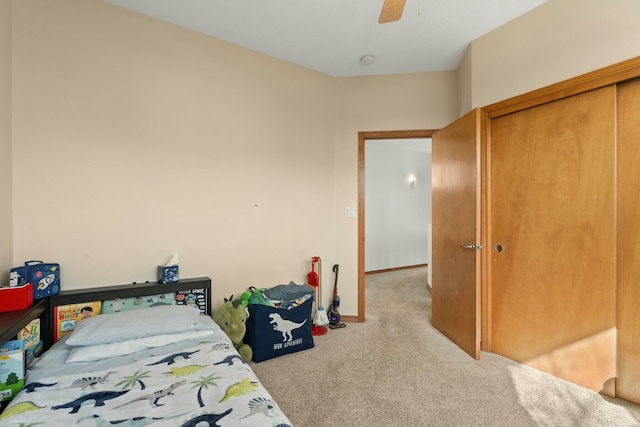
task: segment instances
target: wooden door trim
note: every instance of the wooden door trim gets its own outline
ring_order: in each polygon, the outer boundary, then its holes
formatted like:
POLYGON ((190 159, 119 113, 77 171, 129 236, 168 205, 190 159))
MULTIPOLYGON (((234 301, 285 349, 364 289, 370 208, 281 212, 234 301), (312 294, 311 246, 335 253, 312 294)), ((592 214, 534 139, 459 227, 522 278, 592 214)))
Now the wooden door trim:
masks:
POLYGON ((490 149, 491 131, 490 120, 486 111, 482 109, 481 136, 480 146, 481 148, 481 158, 480 162, 481 172, 481 232, 483 248, 481 252, 481 351, 488 351, 491 347, 491 336, 490 332, 491 318, 491 271, 490 267, 491 261, 491 242, 490 238, 492 229, 491 224, 491 187, 489 178, 491 169, 491 153, 490 149))
POLYGON ((373 131, 358 133, 358 307, 357 322, 365 322, 365 247, 364 243, 365 235, 365 221, 364 217, 365 211, 365 140, 388 139, 430 138, 438 129, 424 129, 420 130, 373 131))
POLYGON ((490 119, 532 107, 564 98, 640 76, 640 56, 609 66, 551 85, 483 107, 490 119))

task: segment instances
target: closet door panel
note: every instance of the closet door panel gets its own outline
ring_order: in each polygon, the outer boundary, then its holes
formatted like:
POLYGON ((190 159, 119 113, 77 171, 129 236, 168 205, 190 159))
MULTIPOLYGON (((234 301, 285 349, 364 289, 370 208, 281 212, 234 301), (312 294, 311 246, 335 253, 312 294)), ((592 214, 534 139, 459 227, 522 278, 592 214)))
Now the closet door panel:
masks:
POLYGON ((640 80, 635 80, 619 84, 618 91, 618 258, 617 319, 618 341, 616 395, 623 398, 640 404, 640 251, 640 200, 638 191, 640 187, 640 80))
POLYGON ((491 121, 491 256, 490 321, 491 351, 608 395, 614 394, 615 308, 614 258, 615 254, 614 158, 615 140, 615 86, 610 86, 499 117, 491 121))

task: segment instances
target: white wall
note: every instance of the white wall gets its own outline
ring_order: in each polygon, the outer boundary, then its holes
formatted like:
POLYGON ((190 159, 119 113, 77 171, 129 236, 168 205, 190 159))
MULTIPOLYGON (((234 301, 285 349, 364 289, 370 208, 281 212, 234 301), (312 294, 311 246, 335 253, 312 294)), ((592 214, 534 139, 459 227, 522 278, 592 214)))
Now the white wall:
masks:
POLYGON ((156 268, 174 252, 180 253, 180 277, 210 276, 214 284, 213 306, 253 285, 266 288, 291 281, 304 282, 313 255, 322 256, 327 265, 333 261, 334 236, 333 202, 335 78, 117 7, 100 0, 22 0, 13 2, 13 160, 14 266, 34 258, 60 263, 63 290, 157 280, 156 268))
POLYGON ((369 140, 365 142, 365 271, 371 271, 429 263, 431 259, 430 249, 431 197, 431 139, 401 139, 399 140, 369 140))

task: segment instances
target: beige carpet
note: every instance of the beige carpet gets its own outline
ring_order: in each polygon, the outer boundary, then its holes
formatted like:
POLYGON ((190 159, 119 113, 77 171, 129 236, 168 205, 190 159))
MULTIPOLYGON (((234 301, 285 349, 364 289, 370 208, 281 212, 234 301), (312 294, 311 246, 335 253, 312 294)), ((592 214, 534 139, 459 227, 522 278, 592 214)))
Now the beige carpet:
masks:
POLYGON ((482 353, 479 361, 472 359, 430 325, 431 296, 426 285, 426 267, 366 276, 366 322, 349 324, 345 329, 330 330, 327 335, 315 337, 315 348, 250 365, 296 427, 424 426, 640 426, 640 407, 620 399, 612 399, 491 353, 482 353))

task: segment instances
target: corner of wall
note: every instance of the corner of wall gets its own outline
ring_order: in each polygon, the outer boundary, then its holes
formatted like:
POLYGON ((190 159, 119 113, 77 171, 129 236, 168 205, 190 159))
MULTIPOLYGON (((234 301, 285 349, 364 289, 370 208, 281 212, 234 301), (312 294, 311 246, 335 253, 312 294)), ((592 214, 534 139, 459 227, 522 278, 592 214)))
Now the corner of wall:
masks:
POLYGON ((0 205, 0 285, 7 284, 9 272, 13 261, 12 178, 12 73, 12 0, 1 0, 0 5, 0 200, 4 201, 0 205))
POLYGON ((457 73, 457 111, 458 117, 460 117, 472 110, 472 88, 472 60, 473 42, 469 44, 469 45, 456 71, 457 73))

